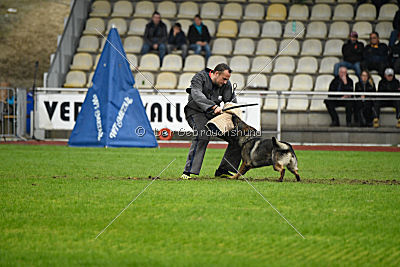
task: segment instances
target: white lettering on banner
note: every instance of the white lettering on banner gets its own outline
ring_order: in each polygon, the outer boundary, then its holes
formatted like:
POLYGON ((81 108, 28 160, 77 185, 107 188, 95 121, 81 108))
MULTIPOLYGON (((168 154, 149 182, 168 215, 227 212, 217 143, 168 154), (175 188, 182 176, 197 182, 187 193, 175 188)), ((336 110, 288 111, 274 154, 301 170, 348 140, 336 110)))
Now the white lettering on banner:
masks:
POLYGON ((97 136, 97 140, 100 141, 103 135, 102 124, 101 119, 100 104, 98 98, 96 94, 93 94, 92 102, 94 107, 94 115, 96 119, 96 123, 98 135, 97 136))
POLYGON ((118 113, 116 120, 113 125, 110 133, 109 136, 112 139, 116 137, 118 133, 119 129, 121 129, 123 125, 122 121, 129 106, 130 105, 133 103, 133 99, 125 96, 124 101, 118 113))

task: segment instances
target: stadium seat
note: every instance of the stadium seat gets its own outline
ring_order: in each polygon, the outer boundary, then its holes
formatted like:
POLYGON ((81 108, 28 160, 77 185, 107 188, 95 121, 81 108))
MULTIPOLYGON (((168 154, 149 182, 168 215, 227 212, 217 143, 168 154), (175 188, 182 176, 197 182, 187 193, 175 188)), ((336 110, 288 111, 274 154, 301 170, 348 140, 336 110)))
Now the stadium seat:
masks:
POLYGON ((347 3, 356 4, 357 2, 357 0, 337 0, 338 3, 347 3))
POLYGON ((299 54, 300 50, 300 45, 298 41, 294 39, 283 39, 280 43, 279 49, 280 53, 280 55, 286 55, 295 56, 299 54))
POLYGON ((78 52, 89 52, 96 53, 99 47, 99 41, 97 36, 82 36, 80 39, 79 46, 77 49, 78 52))
POLYGON ((221 19, 237 19, 237 20, 241 19, 243 11, 241 5, 237 3, 227 3, 229 4, 225 4, 223 9, 223 13, 221 17, 221 19))
POLYGON ((324 50, 323 55, 326 56, 342 56, 342 52, 341 50, 344 43, 344 41, 342 40, 335 39, 331 39, 327 41, 326 41, 324 50))
MULTIPOLYGON (((278 108, 278 100, 276 96, 270 95, 265 98, 265 99, 263 107, 263 110, 274 111, 276 111, 278 108)), ((283 98, 280 99, 281 106, 281 110, 285 108, 285 99, 283 98)), ((271 80, 270 83, 271 85, 271 80)))
POLYGON ((269 90, 274 91, 288 91, 290 87, 290 79, 288 75, 284 74, 273 74, 270 79, 269 90))
POLYGON ((215 34, 216 30, 215 23, 211 20, 203 20, 202 23, 206 26, 207 26, 210 36, 213 37, 215 34))
POLYGON ((305 28, 303 23, 301 22, 295 21, 291 21, 287 23, 286 24, 284 32, 283 37, 288 38, 303 38, 305 32, 305 28))
POLYGON ((158 55, 154 54, 146 54, 141 57, 139 69, 142 71, 142 70, 149 71, 158 71, 158 70, 160 67, 160 59, 158 55))
POLYGON ((97 56, 96 54, 95 60, 93 66, 94 71, 97 67, 97 65, 100 59, 101 55, 102 54, 98 54, 97 56))
POLYGON ((315 84, 314 91, 328 91, 329 89, 330 82, 335 78, 333 77, 335 76, 331 75, 323 74, 325 75, 321 75, 317 76, 315 84))
POLYGON ((325 23, 326 22, 310 22, 307 27, 307 31, 306 38, 310 38, 325 39, 327 35, 327 27, 325 23))
POLYGON ((293 58, 291 57, 286 56, 282 56, 277 58, 276 57, 275 64, 273 71, 275 73, 292 73, 295 69, 295 62, 293 58))
POLYGON ((246 20, 260 20, 264 19, 265 13, 264 6, 260 4, 256 3, 251 3, 246 6, 243 19, 246 20))
POLYGON ((193 77, 196 73, 192 73, 190 72, 188 73, 184 73, 181 75, 180 75, 178 84, 177 89, 185 89, 190 87, 191 85, 191 81, 193 77))
POLYGON ((178 18, 182 18, 193 19, 193 17, 197 14, 199 14, 199 10, 197 5, 195 2, 187 1, 183 1, 185 2, 181 2, 179 9, 178 18))
POLYGON ((266 20, 280 21, 284 21, 286 19, 287 13, 286 7, 282 4, 273 4, 269 5, 267 12, 266 20))
POLYGON ((176 17, 177 12, 177 8, 175 3, 171 1, 163 1, 158 4, 157 11, 161 14, 161 18, 168 18, 172 19, 176 17))
POLYGON ((277 45, 275 40, 271 39, 262 39, 257 43, 256 55, 276 55, 277 51, 277 45))
POLYGON ((133 11, 133 7, 131 2, 129 1, 118 1, 114 3, 113 10, 111 17, 129 17, 132 15, 133 11))
POLYGON ((241 38, 243 39, 237 39, 237 42, 236 40, 235 45, 233 53, 235 55, 245 55, 250 56, 248 55, 253 55, 255 47, 254 41, 251 39, 245 38, 241 38))
POLYGON ((134 71, 138 66, 138 60, 136 55, 132 54, 126 54, 127 59, 131 70, 134 71))
POLYGON ((251 89, 264 89, 268 88, 268 83, 267 76, 263 74, 258 74, 258 73, 256 74, 252 74, 248 76, 246 86, 251 89))
POLYGON ((330 74, 334 72, 334 65, 340 61, 339 58, 335 57, 324 57, 321 61, 319 71, 319 73, 325 73, 330 74))
POLYGON ((325 4, 317 4, 312 7, 311 15, 310 20, 313 21, 329 21, 331 17, 331 9, 329 5, 325 4))
POLYGON ((140 53, 143 43, 143 41, 141 37, 133 36, 129 36, 131 37, 127 37, 124 41, 124 46, 125 52, 130 53, 140 53))
POLYGON ((162 66, 160 70, 163 71, 174 71, 178 72, 182 70, 182 66, 183 64, 181 55, 169 54, 164 57, 162 66))
POLYGON ((177 20, 176 22, 181 24, 182 28, 182 30, 185 34, 187 37, 189 29, 189 28, 193 23, 193 22, 187 19, 179 19, 181 20, 177 20))
POLYGON ((92 10, 90 14, 91 17, 108 17, 111 11, 111 4, 107 1, 95 1, 92 5, 92 10))
POLYGON ((258 56, 253 59, 252 66, 250 71, 253 73, 269 73, 271 72, 273 63, 270 57, 264 56, 258 56))
POLYGON ((241 23, 239 35, 237 36, 242 37, 246 37, 255 38, 259 36, 260 32, 260 30, 259 23, 258 23, 254 21, 246 21, 241 23))
POLYGON ((317 4, 332 4, 336 3, 336 0, 315 0, 313 1, 317 4))
POLYGON ((270 3, 290 3, 290 0, 269 0, 270 3))
POLYGON ((301 57, 298 62, 297 65, 296 73, 306 73, 313 74, 317 73, 318 69, 318 62, 316 58, 314 57, 310 57, 306 56, 308 57, 301 57))
POLYGON ((93 65, 93 59, 91 55, 87 53, 76 53, 73 58, 72 64, 70 67, 71 70, 83 70, 88 71, 92 69, 93 65))
POLYGON ((303 42, 302 47, 301 55, 306 56, 304 55, 313 56, 320 56, 322 52, 322 45, 320 40, 312 39, 308 39, 303 42))
POLYGON ((232 73, 230 79, 230 81, 233 87, 235 83, 237 85, 236 90, 240 90, 244 88, 245 84, 245 80, 243 75, 238 73, 232 73))
POLYGON ((171 28, 171 22, 167 19, 162 19, 162 22, 166 25, 167 31, 167 33, 168 35, 171 28))
POLYGON ((310 111, 314 111, 327 112, 326 106, 324 103, 324 99, 328 97, 328 95, 319 95, 317 96, 313 96, 311 102, 310 107, 310 111))
POLYGON ((148 22, 148 20, 141 18, 135 18, 137 19, 133 19, 130 23, 129 30, 127 34, 130 35, 144 36, 145 28, 148 22))
POLYGON ((375 6, 372 4, 365 3, 367 4, 362 4, 358 6, 355 19, 357 21, 371 21, 375 20, 377 14, 375 6))
POLYGON ((86 22, 85 31, 84 29, 83 34, 87 34, 87 35, 91 34, 98 35, 103 34, 105 30, 105 24, 103 19, 99 18, 89 18, 86 22))
POLYGON ((380 76, 376 74, 372 74, 371 76, 377 89, 378 89, 379 82, 381 79, 381 77, 380 76))
POLYGON ((340 22, 333 22, 330 27, 328 38, 331 39, 337 38, 340 39, 347 39, 350 33, 350 28, 348 23, 339 21, 340 22))
POLYGON ((212 57, 211 55, 207 62, 207 68, 212 69, 214 69, 217 64, 223 63, 228 64, 228 62, 227 58, 223 56, 213 55, 212 57))
POLYGON ((119 18, 114 18, 110 20, 109 20, 107 28, 107 34, 113 26, 117 29, 120 36, 125 34, 127 31, 127 25, 125 19, 119 18))
POLYGON ((348 4, 339 4, 335 7, 334 12, 334 14, 332 19, 334 20, 349 21, 353 20, 354 15, 354 11, 352 5, 348 4))
POLYGON ((94 72, 91 72, 89 75, 89 79, 88 77, 86 87, 88 88, 92 87, 93 84, 92 81, 94 74, 94 72))
POLYGON ((288 20, 300 20, 302 21, 307 20, 309 15, 309 11, 307 5, 299 4, 294 4, 290 6, 288 20))
POLYGON ((148 72, 137 72, 135 76, 135 87, 138 89, 148 89, 153 88, 154 82, 154 76, 152 73, 148 72))
POLYGON ((249 71, 250 67, 250 61, 248 57, 244 56, 236 56, 232 57, 229 64, 233 72, 246 73, 249 71))
POLYGON ((224 20, 219 23, 217 32, 216 37, 225 37, 232 38, 236 37, 236 36, 238 32, 238 28, 236 22, 232 20, 224 20))
POLYGON ((217 19, 219 18, 221 14, 220 5, 216 3, 212 2, 208 2, 202 5, 201 12, 200 14, 203 19, 217 19))
POLYGON ((82 88, 86 86, 86 74, 82 71, 69 71, 67 75, 66 76, 66 80, 64 84, 64 87, 69 88, 82 88))
POLYGON ((369 36, 372 31, 372 27, 371 23, 364 21, 362 22, 356 22, 353 26, 352 30, 357 32, 360 39, 364 39, 369 38, 369 36))
POLYGON ((296 75, 295 75, 292 82, 292 86, 291 90, 294 91, 312 91, 313 87, 313 80, 311 75, 305 74, 298 74, 296 75))
POLYGON ((268 2, 268 0, 248 0, 248 2, 253 3, 258 3, 267 4, 268 2))
POLYGON ((387 39, 389 38, 391 33, 393 30, 393 24, 390 22, 379 22, 375 27, 375 31, 379 33, 379 37, 383 39, 387 39))
POLYGON ((268 21, 263 24, 262 30, 261 37, 276 38, 280 38, 282 34, 282 27, 280 23, 275 21, 268 21))
POLYGON ((305 95, 296 95, 294 96, 289 96, 289 98, 287 100, 286 110, 291 111, 305 111, 307 110, 309 105, 309 100, 306 98, 309 96, 305 95), (303 99, 298 99, 300 98, 305 98, 303 99))
POLYGON ((148 1, 138 1, 136 4, 135 10, 134 17, 149 18, 151 17, 155 10, 154 4, 152 2, 148 1))
POLYGON ((382 5, 379 12, 378 21, 393 21, 395 14, 399 8, 396 4, 389 3, 387 4, 382 5))
POLYGON ((185 65, 183 71, 188 72, 197 72, 203 70, 205 67, 205 60, 203 56, 199 55, 189 55, 185 60, 185 65))
POLYGON ((221 55, 230 55, 232 52, 232 41, 226 38, 216 38, 214 42, 212 48, 212 54, 221 55))
POLYGON ((355 86, 355 85, 359 80, 357 76, 353 74, 349 74, 349 78, 353 81, 353 86, 355 86))
POLYGON ((158 74, 156 83, 155 87, 158 89, 175 89, 177 85, 177 78, 175 74, 171 72, 162 72, 158 74))

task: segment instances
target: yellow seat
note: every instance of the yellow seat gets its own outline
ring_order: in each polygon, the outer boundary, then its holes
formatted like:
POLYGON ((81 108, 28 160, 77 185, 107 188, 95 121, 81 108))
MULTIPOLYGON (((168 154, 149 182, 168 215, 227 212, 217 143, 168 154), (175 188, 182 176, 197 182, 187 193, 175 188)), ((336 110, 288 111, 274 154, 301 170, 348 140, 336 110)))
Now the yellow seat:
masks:
POLYGON ((160 59, 158 55, 152 54, 146 54, 141 57, 139 69, 141 70, 152 71, 157 71, 160 67, 160 59))
POLYGON ((125 19, 119 18, 114 18, 110 20, 109 20, 107 28, 107 33, 110 31, 113 26, 116 28, 117 28, 119 35, 124 35, 127 31, 127 24, 125 19))
POLYGON ((90 14, 91 17, 108 17, 111 11, 111 4, 107 1, 95 1, 92 5, 92 10, 90 14))
POLYGON ((232 20, 224 20, 226 21, 221 21, 218 26, 218 30, 216 36, 217 37, 227 37, 232 38, 236 37, 238 30, 238 28, 236 22, 232 20))
POLYGON ((98 36, 82 36, 80 39, 79 46, 77 49, 78 52, 90 52, 94 53, 97 52, 99 45, 99 41, 97 37, 98 36))
POLYGON ((118 1, 114 3, 113 11, 111 15, 111 17, 124 17, 126 18, 131 16, 133 12, 133 7, 131 2, 129 1, 118 1))
POLYGON ((86 74, 82 71, 69 71, 66 77, 66 82, 64 83, 64 87, 69 88, 82 88, 86 86, 86 74))
POLYGON ((283 21, 286 19, 287 13, 286 7, 282 4, 271 4, 268 9, 267 12, 266 20, 283 21))
POLYGON ((171 72, 161 72, 157 77, 156 88, 159 89, 175 89, 177 85, 177 79, 175 74, 171 72))
POLYGON ((73 58, 73 60, 72 64, 70 68, 72 70, 83 70, 88 71, 92 69, 93 63, 93 59, 91 55, 87 53, 76 53, 73 58))
POLYGON ((99 35, 104 33, 105 29, 105 24, 103 19, 99 18, 89 18, 86 22, 85 31, 84 29, 83 34, 88 34, 99 35))

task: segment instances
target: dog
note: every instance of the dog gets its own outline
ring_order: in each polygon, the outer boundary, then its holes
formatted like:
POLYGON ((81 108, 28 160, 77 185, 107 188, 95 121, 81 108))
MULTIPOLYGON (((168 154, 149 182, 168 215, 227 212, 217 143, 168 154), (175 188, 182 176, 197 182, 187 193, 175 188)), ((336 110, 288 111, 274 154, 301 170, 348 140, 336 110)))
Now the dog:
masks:
POLYGON ((280 172, 280 177, 278 181, 282 183, 285 173, 285 167, 296 176, 297 181, 301 180, 298 171, 296 155, 292 147, 289 143, 279 141, 274 137, 271 139, 255 137, 256 129, 248 125, 237 116, 233 114, 232 119, 233 123, 237 132, 237 141, 241 149, 242 162, 237 174, 230 177, 232 179, 237 179, 251 169, 267 166, 273 166, 274 170, 280 172))

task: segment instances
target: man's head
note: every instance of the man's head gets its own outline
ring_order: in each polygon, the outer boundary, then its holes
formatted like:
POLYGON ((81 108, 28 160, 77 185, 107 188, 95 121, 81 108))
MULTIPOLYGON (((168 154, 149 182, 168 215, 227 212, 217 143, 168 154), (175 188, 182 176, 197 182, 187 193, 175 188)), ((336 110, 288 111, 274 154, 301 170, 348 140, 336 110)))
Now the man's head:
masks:
POLYGON ((202 22, 202 20, 200 16, 200 15, 197 14, 194 18, 194 23, 199 26, 200 26, 202 22))
POLYGON ((394 70, 391 68, 387 68, 384 73, 384 76, 387 81, 392 81, 394 77, 394 70))
POLYGON ((338 74, 340 78, 342 78, 346 76, 347 76, 347 68, 343 66, 339 68, 339 72, 338 74))
POLYGON ((372 32, 370 35, 370 43, 373 45, 377 45, 379 42, 379 34, 376 32, 372 32))
POLYGON ((220 87, 227 83, 229 80, 231 76, 231 73, 232 71, 228 65, 224 63, 221 63, 217 65, 212 72, 212 78, 211 78, 214 84, 220 87))
POLYGON ((353 43, 357 41, 358 37, 358 33, 354 31, 352 31, 349 36, 350 39, 353 43))
POLYGON ((159 12, 155 11, 152 15, 152 22, 156 25, 158 25, 159 24, 161 20, 161 16, 159 12))
POLYGON ((181 24, 179 23, 175 23, 173 29, 175 30, 173 31, 180 32, 181 30, 181 24))

